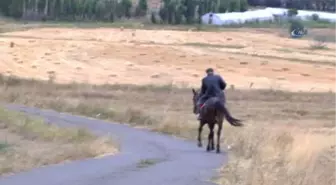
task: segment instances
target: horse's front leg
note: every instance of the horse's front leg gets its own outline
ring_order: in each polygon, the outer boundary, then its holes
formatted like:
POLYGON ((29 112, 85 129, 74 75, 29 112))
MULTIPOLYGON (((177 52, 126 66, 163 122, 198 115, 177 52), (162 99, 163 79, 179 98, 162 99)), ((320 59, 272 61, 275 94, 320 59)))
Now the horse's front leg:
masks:
POLYGON ((200 122, 198 132, 198 147, 202 147, 202 140, 201 135, 204 124, 201 120, 200 122))
POLYGON ((214 124, 208 123, 210 132, 209 131, 208 140, 207 151, 209 151, 213 150, 213 146, 212 148, 213 144, 214 133, 213 129, 214 131, 214 124))

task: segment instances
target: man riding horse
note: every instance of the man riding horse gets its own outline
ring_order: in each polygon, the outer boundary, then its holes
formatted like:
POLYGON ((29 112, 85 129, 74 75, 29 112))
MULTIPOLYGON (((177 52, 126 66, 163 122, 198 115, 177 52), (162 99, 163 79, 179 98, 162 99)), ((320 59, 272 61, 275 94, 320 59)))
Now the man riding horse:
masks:
POLYGON ((207 76, 202 79, 202 83, 200 92, 192 88, 193 98, 192 97, 193 105, 193 113, 198 115, 199 122, 198 135, 198 146, 202 148, 202 130, 203 126, 207 124, 210 131, 208 136, 208 140, 207 151, 211 151, 215 149, 214 142, 214 128, 217 124, 218 127, 217 132, 217 139, 216 152, 220 154, 220 144, 221 132, 224 119, 226 119, 230 125, 237 127, 241 127, 245 125, 242 124, 242 120, 237 119, 232 116, 229 111, 226 107, 225 103, 225 96, 223 91, 226 87, 226 83, 219 75, 215 75, 213 69, 210 68, 206 70, 207 76))
POLYGON ((197 119, 200 120, 202 119, 201 114, 199 114, 200 111, 203 105, 209 98, 214 97, 221 97, 223 100, 224 102, 225 97, 223 91, 226 87, 226 83, 220 75, 218 75, 214 74, 214 70, 212 68, 208 68, 206 71, 207 76, 202 79, 201 89, 200 96, 199 100, 197 104, 198 110, 198 115, 197 119))

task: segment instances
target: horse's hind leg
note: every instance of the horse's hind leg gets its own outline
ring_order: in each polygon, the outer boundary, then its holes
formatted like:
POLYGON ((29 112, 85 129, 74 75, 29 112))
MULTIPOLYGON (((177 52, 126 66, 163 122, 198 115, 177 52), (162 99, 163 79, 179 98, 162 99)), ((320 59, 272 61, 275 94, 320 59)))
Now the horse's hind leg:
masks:
POLYGON ((214 124, 212 124, 208 123, 210 132, 209 131, 208 140, 207 151, 210 151, 214 149, 213 144, 214 146, 213 142, 214 134, 214 130, 213 132, 214 128, 214 124))
POLYGON ((204 124, 201 120, 199 125, 198 132, 198 147, 202 147, 202 138, 201 137, 202 129, 204 125, 204 124))
POLYGON ((209 149, 214 150, 215 150, 214 141, 214 132, 212 135, 211 144, 211 148, 209 149))
POLYGON ((222 127, 223 121, 222 121, 218 123, 217 138, 217 147, 216 152, 219 153, 221 152, 220 145, 220 140, 222 127))

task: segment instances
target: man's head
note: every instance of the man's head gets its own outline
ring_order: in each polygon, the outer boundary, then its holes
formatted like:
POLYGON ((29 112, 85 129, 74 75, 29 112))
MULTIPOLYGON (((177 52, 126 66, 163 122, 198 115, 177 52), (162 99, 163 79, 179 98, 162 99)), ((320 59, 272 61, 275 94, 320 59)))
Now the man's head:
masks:
POLYGON ((207 70, 206 68, 206 74, 209 75, 213 75, 214 74, 214 70, 212 68, 208 68, 207 70))

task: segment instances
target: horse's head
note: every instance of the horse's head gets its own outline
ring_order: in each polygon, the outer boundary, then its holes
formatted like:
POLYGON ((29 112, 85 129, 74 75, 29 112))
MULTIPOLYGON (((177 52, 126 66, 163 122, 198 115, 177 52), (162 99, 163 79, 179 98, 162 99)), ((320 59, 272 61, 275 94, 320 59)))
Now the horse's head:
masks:
POLYGON ((194 89, 192 89, 193 95, 192 102, 193 100, 193 113, 196 114, 198 113, 198 110, 197 103, 199 99, 199 95, 198 91, 197 91, 194 89))

